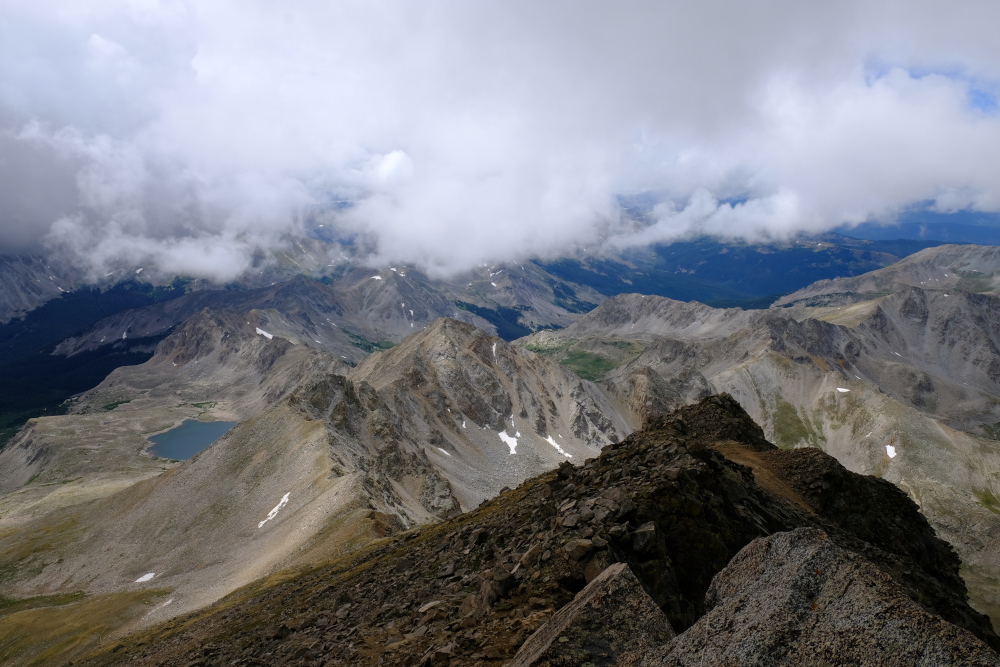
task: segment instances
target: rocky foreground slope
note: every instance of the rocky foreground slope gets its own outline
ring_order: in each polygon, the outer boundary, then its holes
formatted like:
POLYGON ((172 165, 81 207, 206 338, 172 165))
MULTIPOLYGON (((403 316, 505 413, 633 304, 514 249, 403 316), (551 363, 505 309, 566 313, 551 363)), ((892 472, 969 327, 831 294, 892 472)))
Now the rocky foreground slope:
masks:
POLYGON ((567 463, 448 521, 386 538, 355 554, 316 568, 280 574, 242 589, 206 609, 130 636, 77 663, 91 665, 405 665, 410 664, 499 665, 514 658, 514 664, 696 664, 689 657, 707 654, 746 664, 773 664, 802 655, 844 665, 836 648, 856 636, 875 639, 849 655, 853 664, 997 664, 1000 641, 986 618, 969 607, 956 553, 939 539, 907 495, 888 482, 850 472, 818 449, 778 450, 765 440, 761 430, 731 397, 721 394, 661 418, 577 468, 567 463), (651 622, 634 628, 652 633, 624 656, 613 614, 601 628, 593 626, 593 596, 584 596, 580 612, 562 613, 556 633, 546 624, 589 583, 634 595, 637 605, 648 597, 665 616, 667 625, 651 622), (621 567, 599 577, 613 563, 624 563, 640 585, 630 588, 621 567), (752 643, 730 644, 756 620, 752 643))

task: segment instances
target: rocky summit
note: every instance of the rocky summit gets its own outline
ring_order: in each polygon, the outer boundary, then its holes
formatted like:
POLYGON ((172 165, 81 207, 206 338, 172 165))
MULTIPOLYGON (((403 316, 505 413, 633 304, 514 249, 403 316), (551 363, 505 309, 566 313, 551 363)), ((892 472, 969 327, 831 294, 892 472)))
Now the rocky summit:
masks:
POLYGON ((970 608, 956 553, 938 537, 907 495, 886 481, 850 472, 817 449, 777 450, 734 399, 723 393, 649 421, 647 426, 577 467, 566 463, 449 520, 389 536, 353 553, 310 569, 280 572, 236 591, 209 607, 133 634, 76 663, 91 665, 519 665, 649 665, 724 664, 1000 664, 1000 641, 986 617, 970 608))

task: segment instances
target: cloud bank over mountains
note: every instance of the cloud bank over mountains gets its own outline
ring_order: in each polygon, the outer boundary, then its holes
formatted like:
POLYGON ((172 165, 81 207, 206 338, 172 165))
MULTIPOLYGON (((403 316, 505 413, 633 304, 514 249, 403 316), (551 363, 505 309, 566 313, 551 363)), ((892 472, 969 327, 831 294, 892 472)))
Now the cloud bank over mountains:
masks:
POLYGON ((917 203, 942 211, 1000 211, 1000 43, 994 38, 1000 7, 989 2, 943 3, 651 2, 287 2, 59 1, 36 6, 4 0, 0 2, 0 249, 12 251, 42 247, 69 252, 95 274, 122 262, 225 280, 244 270, 257 247, 270 247, 322 224, 371 261, 410 260, 442 273, 482 263, 564 252, 567 248, 648 243, 699 232, 758 239, 893 216, 917 203), (643 195, 653 208, 643 225, 624 214, 618 198, 643 195))

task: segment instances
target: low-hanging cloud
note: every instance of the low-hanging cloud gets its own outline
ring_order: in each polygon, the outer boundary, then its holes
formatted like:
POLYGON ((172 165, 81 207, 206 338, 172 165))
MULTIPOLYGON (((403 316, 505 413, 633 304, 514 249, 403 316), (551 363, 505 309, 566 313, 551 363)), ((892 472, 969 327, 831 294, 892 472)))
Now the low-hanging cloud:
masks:
POLYGON ((762 3, 446 2, 163 2, 114 0, 55 2, 42 6, 0 1, 0 245, 8 251, 41 247, 69 253, 95 276, 111 266, 136 265, 225 281, 246 268, 260 248, 274 247, 320 224, 367 253, 368 261, 412 261, 442 273, 481 263, 562 253, 569 247, 663 242, 697 233, 768 239, 892 216, 916 203, 942 210, 1000 211, 999 44, 993 34, 1000 10, 994 3, 762 3), (624 213, 618 197, 642 193, 655 203, 641 224, 624 213))

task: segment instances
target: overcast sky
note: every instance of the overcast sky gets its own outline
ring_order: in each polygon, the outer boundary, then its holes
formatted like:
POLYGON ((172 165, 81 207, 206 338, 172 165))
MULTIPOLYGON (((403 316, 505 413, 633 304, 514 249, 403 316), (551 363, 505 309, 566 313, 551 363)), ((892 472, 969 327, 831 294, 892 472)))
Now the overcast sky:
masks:
POLYGON ((224 279, 242 270, 253 250, 320 224, 375 251, 372 261, 416 261, 437 272, 599 244, 647 243, 699 232, 760 238, 891 217, 916 204, 942 210, 1000 211, 1000 38, 1000 4, 993 2, 723 2, 361 1, 211 2, 0 0, 0 250, 68 249, 93 272, 122 262, 224 279), (617 196, 638 194, 655 203, 652 225, 638 230, 621 217, 617 196))

